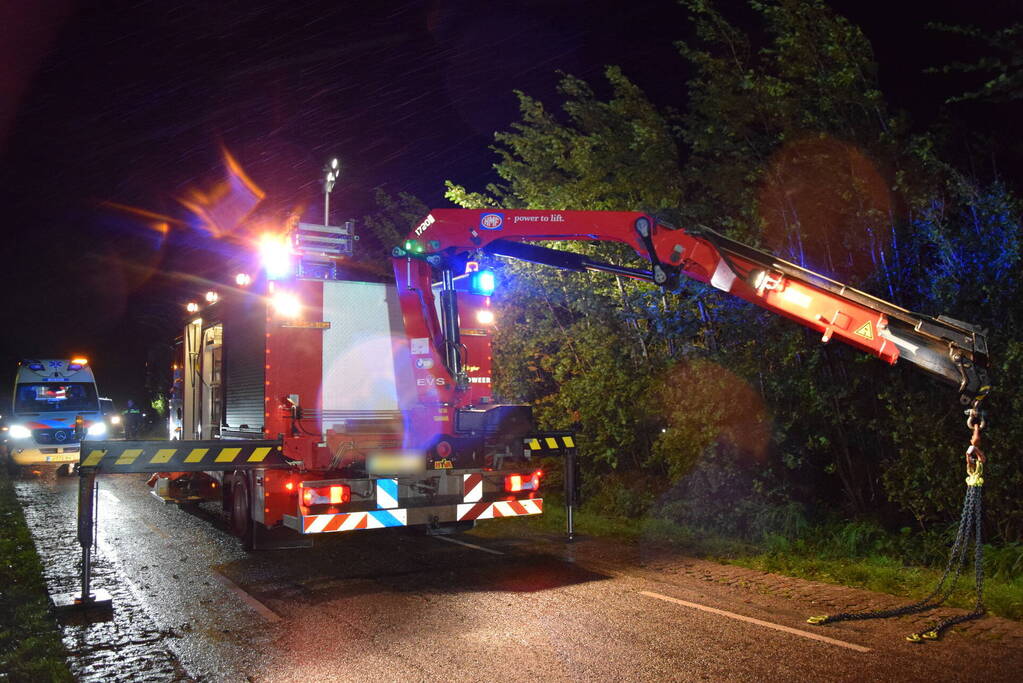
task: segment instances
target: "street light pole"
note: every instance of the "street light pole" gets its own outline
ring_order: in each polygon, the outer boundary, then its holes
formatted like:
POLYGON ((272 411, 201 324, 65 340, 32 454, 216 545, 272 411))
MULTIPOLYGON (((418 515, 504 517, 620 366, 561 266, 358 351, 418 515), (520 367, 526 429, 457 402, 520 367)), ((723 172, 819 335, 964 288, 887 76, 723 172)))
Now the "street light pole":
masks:
POLYGON ((325 168, 326 176, 324 182, 324 208, 324 227, 330 226, 329 217, 329 197, 336 181, 340 175, 340 167, 338 158, 333 158, 325 168))

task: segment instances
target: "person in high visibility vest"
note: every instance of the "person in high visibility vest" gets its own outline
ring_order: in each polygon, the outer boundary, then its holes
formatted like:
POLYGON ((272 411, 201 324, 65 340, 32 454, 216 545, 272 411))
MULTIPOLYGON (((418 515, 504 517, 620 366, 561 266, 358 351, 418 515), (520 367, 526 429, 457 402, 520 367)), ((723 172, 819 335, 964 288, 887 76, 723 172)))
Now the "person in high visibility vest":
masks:
POLYGON ((128 440, 138 439, 143 425, 143 413, 135 404, 133 400, 129 399, 127 403, 127 408, 123 413, 125 433, 125 438, 128 440))

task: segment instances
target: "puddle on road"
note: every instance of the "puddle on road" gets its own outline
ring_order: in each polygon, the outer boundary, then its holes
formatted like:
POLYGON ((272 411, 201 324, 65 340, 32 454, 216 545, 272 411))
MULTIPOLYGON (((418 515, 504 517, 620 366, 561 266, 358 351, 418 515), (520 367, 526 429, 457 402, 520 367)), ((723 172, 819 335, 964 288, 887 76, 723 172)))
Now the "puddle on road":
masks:
MULTIPOLYGON (((80 616, 72 616, 61 623, 63 642, 69 653, 68 663, 74 677, 81 681, 191 681, 167 646, 165 641, 174 635, 156 627, 120 575, 101 543, 94 553, 92 568, 93 585, 110 591, 114 602, 113 619, 91 623, 80 616)), ((44 569, 44 576, 50 594, 80 592, 81 548, 77 541, 77 500, 78 478, 57 476, 55 471, 41 470, 25 473, 13 482, 44 569)))

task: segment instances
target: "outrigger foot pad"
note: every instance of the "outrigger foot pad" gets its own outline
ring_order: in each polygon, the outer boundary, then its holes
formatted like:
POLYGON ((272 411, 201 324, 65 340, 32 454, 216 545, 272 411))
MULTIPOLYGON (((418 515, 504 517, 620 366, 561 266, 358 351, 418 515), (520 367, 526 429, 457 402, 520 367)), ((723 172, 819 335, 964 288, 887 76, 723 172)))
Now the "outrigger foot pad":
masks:
POLYGON ((70 593, 53 594, 51 600, 54 610, 58 612, 66 612, 100 610, 112 610, 112 597, 106 589, 95 589, 88 594, 87 599, 82 599, 81 591, 70 593))

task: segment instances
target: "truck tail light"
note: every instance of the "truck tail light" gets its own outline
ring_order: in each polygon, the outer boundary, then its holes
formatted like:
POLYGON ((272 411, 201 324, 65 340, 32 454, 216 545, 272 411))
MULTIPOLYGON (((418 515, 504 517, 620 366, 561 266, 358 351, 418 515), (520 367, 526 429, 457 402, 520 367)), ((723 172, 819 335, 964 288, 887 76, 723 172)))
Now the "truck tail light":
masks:
POLYGON ((508 492, 513 492, 535 491, 539 489, 541 479, 543 474, 541 470, 538 470, 531 474, 513 474, 505 476, 505 490, 508 492))
POLYGON ((304 506, 308 507, 316 505, 336 505, 350 502, 350 487, 346 485, 332 485, 326 487, 302 488, 302 502, 304 506))

